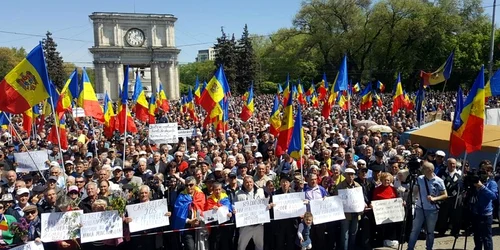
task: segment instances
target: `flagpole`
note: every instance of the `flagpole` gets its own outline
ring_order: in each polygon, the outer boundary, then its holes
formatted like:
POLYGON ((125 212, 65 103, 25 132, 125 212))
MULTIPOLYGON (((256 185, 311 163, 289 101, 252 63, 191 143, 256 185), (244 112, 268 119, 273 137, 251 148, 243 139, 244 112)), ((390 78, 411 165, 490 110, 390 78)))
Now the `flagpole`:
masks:
MULTIPOLYGON (((13 125, 10 118, 6 114, 5 118, 6 117, 9 122, 9 123, 14 131, 15 131, 16 137, 18 138, 21 143, 27 150, 28 155, 33 162, 34 165, 37 169, 41 176, 44 180, 46 182, 47 182, 46 178, 44 176, 34 160, 28 149, 28 148, 25 144, 21 137, 20 137, 19 133, 13 125)), ((12 138, 12 142, 13 144, 13 140, 12 138)))
MULTIPOLYGON (((462 161, 462 165, 460 171, 462 171, 462 175, 461 173, 462 177, 464 173, 463 172, 465 168, 465 164, 467 156, 467 152, 465 152, 464 157, 462 161)), ((454 209, 456 209, 458 204, 459 197, 458 197, 460 194, 461 185, 458 185, 457 199, 455 201, 454 209)))
POLYGON ((445 90, 446 84, 447 84, 447 80, 445 80, 442 92, 446 91, 445 90))
POLYGON ((349 142, 351 145, 351 147, 354 151, 354 145, 352 143, 352 138, 350 137, 353 137, 352 122, 351 113, 350 109, 351 111, 351 96, 348 92, 348 114, 349 122, 350 132, 351 134, 349 138, 350 141, 349 142))
MULTIPOLYGON (((128 100, 126 100, 125 105, 125 112, 124 117, 125 115, 124 128, 124 132, 123 153, 123 164, 125 164, 126 156, 125 152, 126 150, 127 132, 128 114, 128 100)), ((122 167, 124 167, 123 165, 122 167)))
MULTIPOLYGON (((59 126, 55 123, 57 123, 58 119, 56 116, 53 98, 52 95, 53 94, 50 94, 51 104, 50 104, 52 111, 54 119, 54 124, 58 141, 59 147, 60 148, 59 153, 61 159, 62 171, 64 171, 64 166, 62 150, 61 144, 61 140, 59 130, 59 126)), ((59 124, 60 126, 60 122, 59 120, 59 124)), ((63 116, 65 115, 64 113, 63 116)))

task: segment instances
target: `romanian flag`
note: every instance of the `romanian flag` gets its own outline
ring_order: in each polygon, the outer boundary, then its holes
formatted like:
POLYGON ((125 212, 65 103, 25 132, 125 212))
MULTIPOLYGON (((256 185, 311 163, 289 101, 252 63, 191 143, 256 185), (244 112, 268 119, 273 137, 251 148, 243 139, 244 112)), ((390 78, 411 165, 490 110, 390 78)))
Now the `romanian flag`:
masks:
POLYGON ((269 129, 269 133, 275 136, 276 138, 279 134, 281 125, 280 112, 280 107, 278 95, 275 95, 273 107, 270 115, 270 119, 269 123, 270 125, 269 129))
POLYGON ((297 160, 300 160, 304 153, 304 145, 305 147, 304 138, 304 133, 302 125, 302 120, 301 107, 302 106, 298 105, 295 120, 292 136, 290 142, 287 153, 293 158, 297 160))
POLYGON ((283 112, 283 117, 277 142, 277 148, 280 147, 283 151, 287 149, 291 139, 294 124, 293 123, 293 103, 292 98, 288 98, 288 101, 285 106, 283 112))
POLYGON ((185 227, 189 212, 195 216, 196 214, 204 211, 206 199, 204 194, 199 187, 195 186, 193 194, 189 194, 186 189, 179 194, 175 202, 174 206, 172 222, 172 226, 174 230, 182 229, 185 227))
POLYGON ((84 67, 82 74, 82 79, 83 85, 78 97, 78 106, 82 107, 85 111, 85 115, 92 117, 102 123, 104 122, 104 117, 103 110, 97 98, 93 87, 86 72, 84 67))
MULTIPOLYGON (((334 91, 335 85, 331 85, 333 86, 330 86, 328 100, 325 102, 324 102, 322 110, 322 115, 325 119, 329 117, 332 108, 335 104, 335 100, 336 102, 338 92, 336 92, 334 91)), ((336 83, 339 75, 339 73, 337 73, 334 83, 336 83)))
POLYGON ((377 82, 377 88, 382 94, 385 90, 385 86, 382 82, 378 81, 377 82))
POLYGON ((188 96, 186 97, 186 101, 185 103, 186 109, 189 114, 191 119, 195 122, 199 121, 198 120, 198 118, 196 114, 194 100, 192 91, 191 87, 189 87, 188 96))
POLYGON ((149 124, 155 124, 156 122, 155 114, 156 110, 156 99, 154 95, 152 95, 149 102, 149 124))
POLYGON ((200 91, 200 99, 201 97, 202 92, 203 93, 207 86, 207 82, 205 81, 204 81, 200 91))
POLYGON ((149 119, 149 103, 148 103, 140 77, 139 72, 136 72, 136 79, 134 87, 134 90, 132 98, 133 105, 134 105, 132 110, 134 111, 136 119, 137 119, 143 122, 147 122, 149 119))
POLYGON ((221 106, 223 107, 223 114, 218 116, 215 122, 214 123, 217 131, 227 131, 228 129, 228 124, 227 122, 229 118, 229 104, 227 99, 221 102, 221 106))
POLYGON ((355 84, 352 88, 353 93, 357 93, 361 91, 361 87, 359 83, 359 82, 355 84))
POLYGON ((312 96, 315 92, 314 83, 311 83, 311 85, 307 92, 306 91, 306 96, 308 97, 312 96))
POLYGON ((285 105, 288 101, 288 99, 291 95, 291 90, 289 78, 289 75, 287 75, 287 80, 285 84, 286 85, 284 90, 283 91, 283 104, 285 105))
POLYGON ((334 91, 337 92, 348 90, 348 80, 347 61, 347 57, 348 56, 344 55, 337 77, 334 87, 334 91))
POLYGON ((311 98, 311 103, 313 107, 318 108, 319 108, 319 100, 316 93, 313 93, 312 97, 311 98))
POLYGON ((49 80, 43 51, 41 43, 33 49, 17 66, 8 73, 0 83, 0 111, 4 111, 13 114, 20 114, 49 97, 48 89, 49 87, 49 80))
POLYGON ((298 102, 302 105, 306 105, 306 102, 304 90, 302 85, 299 81, 298 85, 297 90, 298 88, 298 102))
POLYGON ((383 105, 382 99, 381 98, 378 94, 374 92, 373 95, 376 103, 375 103, 378 107, 382 107, 383 105))
POLYGON ((199 103, 202 91, 201 88, 198 76, 197 75, 196 79, 194 91, 194 98, 195 104, 199 105, 199 103))
POLYGON ((129 66, 127 65, 124 75, 124 80, 123 85, 121 89, 122 90, 118 104, 118 108, 117 115, 115 121, 115 127, 120 133, 124 133, 127 131, 133 133, 137 133, 137 129, 133 118, 128 110, 128 85, 129 77, 128 79, 129 66))
POLYGON ((60 119, 64 114, 66 112, 71 111, 74 100, 80 96, 80 91, 78 81, 78 73, 76 68, 71 74, 69 78, 66 82, 62 90, 58 100, 57 103, 55 110, 59 117, 60 119))
POLYGON ((340 108, 342 108, 344 110, 348 110, 348 99, 349 97, 344 94, 348 91, 343 91, 343 94, 339 94, 337 97, 337 102, 340 108))
POLYGON ((104 132, 106 137, 112 137, 115 127, 114 129, 115 123, 115 115, 112 102, 108 95, 107 91, 104 100, 104 132))
POLYGON ((483 138, 484 123, 485 115, 485 101, 484 78, 484 67, 483 65, 464 103, 460 118, 462 122, 458 133, 465 143, 467 153, 471 153, 475 151, 481 150, 483 138))
POLYGON ((24 112, 23 113, 23 129, 28 135, 29 136, 31 132, 32 129, 34 116, 32 107, 24 112))
POLYGON ((157 108, 158 107, 164 111, 164 112, 168 112, 169 110, 170 109, 168 100, 165 93, 163 89, 163 86, 160 82, 159 86, 158 91, 157 108))
POLYGON ((181 104, 181 109, 182 113, 187 113, 187 104, 186 106, 187 100, 187 95, 186 97, 185 95, 181 97, 180 106, 181 104))
POLYGON ((221 103, 225 98, 226 95, 230 95, 230 91, 228 83, 222 65, 218 69, 216 73, 209 82, 205 90, 202 94, 200 98, 200 104, 207 112, 210 116, 212 118, 219 115, 222 115, 224 111, 221 103))
POLYGON ((325 99, 328 91, 328 81, 327 83, 326 73, 323 73, 323 77, 322 82, 321 82, 319 87, 318 88, 318 97, 320 101, 325 99))
POLYGON ((360 94, 361 95, 360 110, 363 111, 367 110, 371 108, 373 104, 372 95, 372 86, 369 82, 360 94))
POLYGON ((396 87, 394 93, 393 99, 392 114, 393 115, 400 109, 404 108, 406 106, 405 103, 405 97, 404 95, 400 77, 400 76, 399 72, 398 75, 396 83, 396 87))
POLYGON ((247 97, 242 109, 240 116, 241 120, 245 122, 249 120, 253 114, 254 112, 254 100, 253 95, 254 97, 253 90, 253 84, 245 94, 247 97))
POLYGON ((452 51, 452 52, 449 56, 444 64, 435 71, 431 73, 426 73, 428 72, 421 71, 421 77, 423 78, 425 86, 430 85, 436 85, 447 80, 450 77, 453 65, 454 55, 454 51, 452 51))
POLYGON ((57 135, 57 130, 56 132, 57 129, 59 134, 60 140, 60 148, 64 150, 68 149, 68 142, 66 130, 65 117, 63 116, 60 120, 57 116, 52 127, 47 137, 47 140, 53 144, 58 145, 59 145, 59 141, 57 135))
POLYGON ((461 87, 459 87, 457 94, 455 110, 453 119, 452 124, 452 129, 450 135, 449 147, 449 151, 451 155, 457 157, 465 151, 465 144, 459 131, 459 130, 462 125, 462 121, 460 117, 463 109, 463 96, 461 87))
POLYGON ((212 209, 215 207, 219 207, 223 206, 227 207, 229 212, 232 212, 233 207, 229 198, 225 192, 221 192, 219 198, 216 197, 215 194, 211 194, 207 199, 204 211, 207 211, 212 209))
POLYGON ((485 97, 488 98, 494 96, 500 96, 500 70, 499 70, 497 71, 496 71, 490 80, 490 81, 487 82, 485 86, 485 97))
POLYGON ((407 92, 403 90, 404 100, 404 104, 405 104, 404 106, 407 111, 410 110, 411 100, 408 94, 409 93, 405 93, 407 92))

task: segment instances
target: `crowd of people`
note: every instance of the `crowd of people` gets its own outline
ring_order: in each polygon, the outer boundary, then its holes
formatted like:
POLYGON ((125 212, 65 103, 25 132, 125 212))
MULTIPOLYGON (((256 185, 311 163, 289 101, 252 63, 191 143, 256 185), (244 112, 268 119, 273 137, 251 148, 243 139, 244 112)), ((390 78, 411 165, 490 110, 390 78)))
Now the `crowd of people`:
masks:
MULTIPOLYGON (((308 106, 302 109, 305 147, 302 159, 293 159, 290 155, 275 148, 276 138, 267 132, 273 97, 269 95, 255 95, 254 99, 256 111, 247 123, 237 119, 243 103, 240 97, 230 97, 228 130, 222 131, 202 127, 204 112, 198 109, 199 122, 195 122, 183 113, 178 103, 172 102, 168 113, 159 112, 157 121, 178 123, 179 128, 197 130, 191 138, 180 138, 178 143, 157 145, 148 141, 148 125, 136 121, 139 133, 106 138, 99 122, 86 118, 67 118, 68 150, 47 142, 46 134, 51 124, 49 117, 44 127, 37 128, 36 138, 22 130, 22 117, 13 117, 11 126, 2 129, 0 140, 1 197, 0 202, 0 246, 6 248, 29 241, 41 242, 40 214, 78 210, 88 213, 112 209, 111 203, 115 193, 125 194, 127 204, 143 203, 166 198, 168 206, 163 209, 171 222, 169 226, 131 233, 126 228, 133 219, 123 214, 124 238, 79 244, 78 239, 44 243, 45 249, 242 249, 364 249, 383 246, 394 247, 408 241, 408 249, 412 249, 424 230, 427 249, 432 249, 435 231, 438 235, 458 235, 464 227, 460 213, 454 213, 456 200, 462 200, 462 190, 468 190, 465 181, 469 168, 484 170, 478 179, 473 179, 463 215, 471 218, 475 245, 493 249, 491 226, 495 207, 498 203, 498 187, 495 181, 495 164, 486 160, 479 166, 468 166, 467 162, 447 156, 443 150, 434 151, 423 147, 417 142, 398 140, 403 132, 418 126, 414 110, 401 110, 391 116, 391 95, 382 95, 384 105, 364 112, 359 111, 359 97, 353 96, 350 112, 335 107, 328 118, 321 117, 321 110, 308 106), (338 190, 362 187, 366 209, 359 213, 346 213, 343 220, 314 224, 314 217, 309 211, 300 217, 273 221, 273 195, 303 191, 307 201, 338 195, 338 190), (238 215, 232 206, 235 202, 269 197, 270 223, 235 228, 234 222, 238 215), (415 214, 404 222, 375 225, 371 201, 403 197, 405 207, 414 207, 415 214), (13 153, 38 150, 47 149, 49 171, 16 172, 17 163, 13 153), (227 205, 230 220, 220 225, 213 223, 207 226, 200 219, 199 212, 218 209, 227 205), (360 120, 369 120, 392 127, 393 133, 383 133, 355 124, 360 120), (23 219, 30 225, 26 237, 16 237, 9 226, 23 219), (409 160, 419 162, 416 174, 410 167, 409 160), (417 175, 415 189, 410 190, 410 181, 413 175, 417 175), (187 204, 183 197, 191 197, 187 204), (85 134, 85 141, 78 140, 85 134)), ((427 91, 424 105, 426 112, 441 111, 445 120, 449 120, 454 109, 455 92, 427 91)), ((498 107, 497 99, 491 98, 488 102, 489 107, 498 107)))

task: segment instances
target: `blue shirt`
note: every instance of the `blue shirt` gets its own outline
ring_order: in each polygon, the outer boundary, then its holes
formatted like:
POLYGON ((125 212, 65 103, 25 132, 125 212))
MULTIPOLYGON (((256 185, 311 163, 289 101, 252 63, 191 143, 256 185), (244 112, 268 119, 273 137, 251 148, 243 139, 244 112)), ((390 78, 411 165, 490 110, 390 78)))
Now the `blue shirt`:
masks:
POLYGON ((493 211, 493 206, 491 202, 498 199, 498 186, 496 182, 491 178, 485 185, 478 190, 475 199, 470 202, 473 204, 472 209, 472 213, 479 215, 492 215, 493 211))
POLYGON ((425 181, 425 177, 426 176, 422 175, 417 178, 417 184, 419 188, 419 194, 418 199, 420 200, 416 202, 417 208, 422 208, 422 204, 424 210, 436 210, 438 209, 435 204, 432 204, 429 200, 428 202, 427 196, 430 195, 434 197, 440 196, 446 189, 444 182, 440 177, 436 176, 429 180, 425 181), (430 191, 427 192, 427 188, 430 191))

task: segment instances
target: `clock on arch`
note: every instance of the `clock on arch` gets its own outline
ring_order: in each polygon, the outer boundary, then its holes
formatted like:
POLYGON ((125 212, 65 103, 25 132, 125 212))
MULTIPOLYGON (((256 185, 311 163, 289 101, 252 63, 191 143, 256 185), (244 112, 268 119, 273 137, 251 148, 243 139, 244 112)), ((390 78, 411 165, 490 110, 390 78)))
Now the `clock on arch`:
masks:
POLYGON ((127 31, 125 35, 126 42, 131 46, 134 47, 139 47, 143 45, 145 41, 145 36, 143 31, 137 28, 132 28, 127 31))

